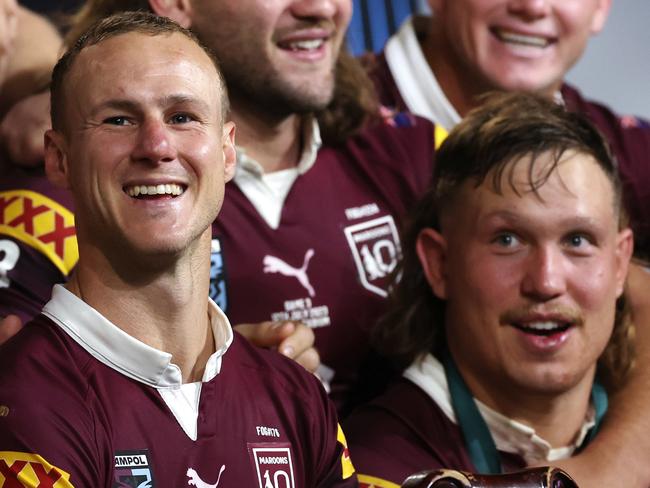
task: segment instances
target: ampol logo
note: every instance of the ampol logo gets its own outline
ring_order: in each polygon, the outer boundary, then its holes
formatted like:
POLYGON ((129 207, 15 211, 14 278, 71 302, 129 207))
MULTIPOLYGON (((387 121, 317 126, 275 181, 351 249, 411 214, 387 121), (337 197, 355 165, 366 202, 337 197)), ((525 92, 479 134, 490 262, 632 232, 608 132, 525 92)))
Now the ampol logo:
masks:
POLYGON ((248 445, 252 460, 256 470, 259 488, 295 488, 294 474, 293 469, 290 445, 289 443, 261 443, 257 444, 249 443, 248 445))

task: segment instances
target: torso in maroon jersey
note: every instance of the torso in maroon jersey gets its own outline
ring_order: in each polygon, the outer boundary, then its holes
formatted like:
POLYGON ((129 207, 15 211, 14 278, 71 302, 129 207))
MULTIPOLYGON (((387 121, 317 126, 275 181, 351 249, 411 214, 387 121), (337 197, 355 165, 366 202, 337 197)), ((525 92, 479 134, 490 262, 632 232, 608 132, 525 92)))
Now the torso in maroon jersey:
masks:
MULTIPOLYGON (((360 408, 345 420, 344 424, 351 456, 354 461, 362 488, 368 487, 367 476, 399 484, 408 476, 420 471, 445 468, 476 472, 465 446, 460 428, 446 416, 437 404, 421 389, 409 380, 402 378, 392 384, 384 394, 369 404, 360 408)), ((508 472, 525 468, 525 461, 517 455, 500 452, 503 470, 508 472)))
POLYGON ((110 488, 129 486, 174 487, 193 485, 199 487, 213 486, 228 487, 290 488, 305 487, 356 487, 355 476, 344 479, 341 460, 345 455, 343 446, 337 442, 337 416, 317 381, 300 367, 276 354, 255 349, 238 335, 224 357, 221 373, 202 386, 198 418, 198 438, 194 442, 183 431, 156 390, 121 374, 92 357, 64 332, 44 316, 40 316, 0 349, 0 404, 4 409, 0 419, 0 470, 11 480, 24 469, 37 471, 50 481, 68 472, 73 487, 110 488), (37 455, 58 469, 53 470, 38 459, 37 455), (150 478, 151 484, 139 485, 150 478), (38 350, 38 362, 32 355, 38 350))
POLYGON ((71 195, 67 191, 53 186, 41 171, 26 171, 19 168, 12 168, 0 176, 0 318, 10 313, 17 314, 25 321, 37 315, 50 297, 53 285, 66 280, 78 257, 71 195))
POLYGON ((233 324, 271 320, 301 320, 313 327, 322 362, 336 372, 333 383, 333 397, 340 402, 355 382, 360 365, 368 353, 368 331, 384 309, 388 279, 400 251, 398 232, 403 217, 429 182, 433 163, 433 126, 420 119, 402 116, 399 128, 384 122, 351 139, 342 148, 322 147, 312 169, 297 178, 286 199, 278 229, 270 228, 234 182, 227 185, 224 205, 213 227, 213 238, 218 240, 220 251, 213 254, 212 298, 224 309, 233 324))

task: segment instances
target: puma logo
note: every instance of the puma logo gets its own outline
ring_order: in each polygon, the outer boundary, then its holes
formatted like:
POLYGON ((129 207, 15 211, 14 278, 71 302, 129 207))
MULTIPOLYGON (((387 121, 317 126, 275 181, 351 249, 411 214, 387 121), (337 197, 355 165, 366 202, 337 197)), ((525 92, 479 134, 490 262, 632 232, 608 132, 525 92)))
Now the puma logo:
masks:
POLYGON ((310 297, 314 297, 315 293, 314 289, 310 283, 307 273, 307 268, 311 259, 315 253, 313 249, 309 249, 306 253, 304 259, 303 264, 301 268, 296 268, 288 264, 282 260, 274 256, 266 255, 263 259, 264 273, 279 273, 285 276, 295 277, 299 282, 307 291, 310 297))
POLYGON ((205 482, 199 477, 197 472, 193 468, 188 468, 186 474, 189 479, 188 485, 192 485, 198 488, 217 488, 222 474, 225 469, 225 465, 222 465, 219 472, 218 478, 215 484, 209 484, 205 482))

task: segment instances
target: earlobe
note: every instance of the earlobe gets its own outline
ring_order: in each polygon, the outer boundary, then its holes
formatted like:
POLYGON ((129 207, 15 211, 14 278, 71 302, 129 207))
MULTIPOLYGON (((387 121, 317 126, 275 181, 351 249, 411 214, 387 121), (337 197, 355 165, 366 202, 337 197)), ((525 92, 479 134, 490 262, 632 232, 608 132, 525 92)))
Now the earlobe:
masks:
POLYGON ((236 156, 235 139, 236 127, 233 121, 224 123, 222 138, 225 180, 227 182, 231 180, 234 176, 236 168, 236 156))
POLYGON ((192 10, 190 0, 149 0, 150 7, 155 14, 169 18, 185 28, 190 28, 191 24, 191 18, 192 10))
POLYGON ((48 179, 55 185, 65 189, 70 189, 68 162, 64 136, 56 131, 51 129, 46 132, 44 136, 45 154, 44 158, 45 162, 45 168, 48 179))
POLYGON ((439 298, 445 300, 447 297, 447 293, 445 263, 447 251, 447 244, 445 238, 438 232, 430 228, 425 228, 420 233, 416 242, 416 250, 425 276, 434 294, 439 298))

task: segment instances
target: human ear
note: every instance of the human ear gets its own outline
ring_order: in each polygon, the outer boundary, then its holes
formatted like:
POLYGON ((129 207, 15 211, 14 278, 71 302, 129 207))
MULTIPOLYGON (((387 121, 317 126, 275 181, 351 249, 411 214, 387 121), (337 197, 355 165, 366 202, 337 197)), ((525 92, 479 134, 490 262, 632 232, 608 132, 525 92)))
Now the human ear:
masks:
POLYGON ((630 262, 633 251, 633 232, 628 228, 627 228, 618 233, 616 245, 616 272, 615 276, 616 280, 616 292, 618 298, 623 292, 624 286, 627 276, 630 262))
POLYGON ((149 0, 150 7, 155 14, 169 18, 185 28, 189 28, 191 25, 192 11, 190 0, 149 0))
POLYGON ((233 121, 225 122, 223 127, 222 144, 225 179, 226 182, 230 181, 234 176, 236 168, 236 160, 235 137, 236 127, 233 121))
POLYGON ((598 0, 598 3, 595 11, 594 11, 591 23, 591 29, 590 27, 591 34, 597 34, 603 29, 611 7, 611 0, 598 0))
POLYGON ((438 232, 431 228, 425 228, 419 234, 416 243, 416 251, 419 259, 426 279, 434 295, 443 300, 447 299, 447 290, 445 265, 447 254, 447 243, 445 238, 438 232))
POLYGON ((62 188, 69 189, 71 185, 70 184, 69 163, 67 155, 67 145, 64 137, 60 132, 51 129, 45 132, 44 139, 45 153, 44 157, 45 163, 45 168, 48 179, 55 185, 62 188))

